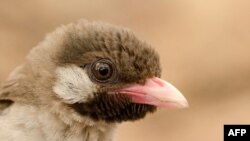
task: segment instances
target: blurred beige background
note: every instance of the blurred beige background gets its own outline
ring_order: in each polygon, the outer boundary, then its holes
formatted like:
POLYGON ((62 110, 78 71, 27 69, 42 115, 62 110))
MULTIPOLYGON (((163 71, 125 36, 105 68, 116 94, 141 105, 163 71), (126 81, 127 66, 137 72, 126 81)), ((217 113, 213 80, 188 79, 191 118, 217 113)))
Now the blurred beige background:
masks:
POLYGON ((125 26, 130 28, 137 33, 138 36, 152 44, 160 54, 163 68, 163 77, 177 86, 189 100, 190 108, 181 110, 172 111, 160 110, 156 113, 140 121, 132 123, 124 123, 119 127, 117 138, 120 141, 200 141, 218 141, 223 140, 223 124, 250 124, 250 1, 246 0, 171 0, 159 1, 139 0, 135 1, 129 0, 94 0, 42 0, 38 1, 30 0, 12 0, 8 1, 0 0, 0 82, 1 84, 13 68, 24 61, 24 58, 30 49, 43 39, 46 33, 53 31, 59 25, 74 22, 82 17, 91 20, 105 21, 111 23, 125 26))

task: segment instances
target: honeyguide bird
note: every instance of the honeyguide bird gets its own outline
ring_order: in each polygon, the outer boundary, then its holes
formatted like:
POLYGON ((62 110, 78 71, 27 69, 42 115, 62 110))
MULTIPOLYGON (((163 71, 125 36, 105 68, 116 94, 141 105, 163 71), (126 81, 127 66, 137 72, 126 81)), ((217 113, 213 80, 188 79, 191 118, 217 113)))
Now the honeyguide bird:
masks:
POLYGON ((45 40, 41 42, 30 51, 25 62, 14 70, 3 84, 0 90, 0 137, 1 141, 113 141, 115 129, 118 124, 124 121, 134 121, 145 117, 146 114, 155 112, 158 107, 167 108, 183 108, 188 106, 187 102, 183 95, 172 85, 168 82, 160 79, 161 69, 157 52, 147 43, 137 38, 133 32, 126 28, 99 22, 90 22, 83 20, 79 22, 59 27, 52 33, 46 36, 45 40))

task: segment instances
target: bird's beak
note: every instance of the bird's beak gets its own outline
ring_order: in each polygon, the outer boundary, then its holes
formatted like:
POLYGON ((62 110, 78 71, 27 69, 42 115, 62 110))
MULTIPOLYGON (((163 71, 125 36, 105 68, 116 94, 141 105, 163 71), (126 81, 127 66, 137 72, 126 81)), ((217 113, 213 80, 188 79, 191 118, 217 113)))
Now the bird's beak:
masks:
POLYGON ((186 99, 181 93, 181 92, 168 82, 161 79, 157 77, 153 77, 155 78, 148 79, 144 85, 136 84, 130 85, 130 86, 117 91, 118 93, 123 94, 129 95, 132 99, 132 102, 136 103, 153 105, 156 106, 165 108, 169 109, 174 108, 183 108, 188 107, 188 103, 186 99))

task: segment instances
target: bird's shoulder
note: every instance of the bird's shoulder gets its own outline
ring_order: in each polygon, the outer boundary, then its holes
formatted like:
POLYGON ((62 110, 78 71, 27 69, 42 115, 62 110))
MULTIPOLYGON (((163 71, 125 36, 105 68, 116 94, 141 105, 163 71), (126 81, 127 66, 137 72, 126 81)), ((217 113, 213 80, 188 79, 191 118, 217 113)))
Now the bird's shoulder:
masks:
POLYGON ((21 75, 21 71, 23 67, 23 65, 20 65, 11 73, 5 82, 1 85, 0 90, 0 113, 9 107, 14 104, 15 100, 14 95, 16 94, 14 93, 19 93, 19 89, 18 91, 20 84, 19 86, 21 75))

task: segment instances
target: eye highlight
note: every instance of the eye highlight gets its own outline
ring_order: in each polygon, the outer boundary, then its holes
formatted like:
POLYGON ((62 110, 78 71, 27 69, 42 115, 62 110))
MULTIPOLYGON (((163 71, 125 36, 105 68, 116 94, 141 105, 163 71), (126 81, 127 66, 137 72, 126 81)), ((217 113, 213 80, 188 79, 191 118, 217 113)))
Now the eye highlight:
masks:
POLYGON ((88 70, 89 75, 92 80, 92 81, 105 84, 106 83, 112 83, 117 77, 117 72, 114 64, 108 59, 101 59, 96 61, 91 64, 88 70))

